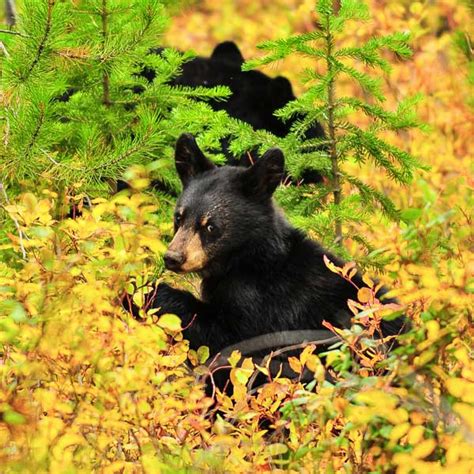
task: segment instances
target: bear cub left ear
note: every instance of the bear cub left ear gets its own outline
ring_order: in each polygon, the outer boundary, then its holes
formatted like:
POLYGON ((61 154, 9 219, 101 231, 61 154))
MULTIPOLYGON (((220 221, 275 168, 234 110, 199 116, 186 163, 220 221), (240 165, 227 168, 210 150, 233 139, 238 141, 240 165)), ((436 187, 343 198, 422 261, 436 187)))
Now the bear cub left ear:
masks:
POLYGON ((185 188, 191 179, 201 173, 214 169, 217 166, 207 158, 199 148, 193 134, 182 134, 177 141, 175 151, 175 166, 183 186, 185 188))
POLYGON ((234 65, 240 68, 244 62, 244 59, 239 49, 235 43, 231 41, 226 41, 217 45, 212 53, 211 58, 215 60, 224 61, 234 65))
POLYGON ((244 193, 260 200, 265 200, 271 198, 276 188, 280 183, 284 175, 284 156, 282 151, 277 148, 271 148, 248 169, 243 173, 243 185, 244 193))

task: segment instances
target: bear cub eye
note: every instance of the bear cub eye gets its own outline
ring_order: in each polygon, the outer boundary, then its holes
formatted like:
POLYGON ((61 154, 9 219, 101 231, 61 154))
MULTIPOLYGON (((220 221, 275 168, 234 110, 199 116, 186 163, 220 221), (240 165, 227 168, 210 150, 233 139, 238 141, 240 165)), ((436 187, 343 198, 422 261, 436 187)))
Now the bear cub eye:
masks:
POLYGON ((208 224, 205 228, 208 233, 211 233, 215 231, 215 226, 211 225, 213 224, 208 224))

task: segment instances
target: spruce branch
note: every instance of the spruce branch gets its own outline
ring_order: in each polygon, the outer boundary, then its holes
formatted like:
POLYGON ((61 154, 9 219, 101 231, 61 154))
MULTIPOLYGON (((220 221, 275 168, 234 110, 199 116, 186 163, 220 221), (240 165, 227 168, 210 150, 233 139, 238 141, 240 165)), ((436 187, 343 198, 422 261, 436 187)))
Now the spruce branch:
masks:
POLYGON ((27 160, 30 159, 32 151, 37 140, 39 136, 40 132, 45 120, 45 108, 44 104, 39 103, 39 115, 30 141, 27 146, 25 150, 24 155, 27 160))
POLYGON ((46 17, 45 22, 44 33, 40 41, 34 58, 31 64, 27 70, 22 76, 21 78, 24 82, 30 77, 33 71, 38 64, 42 56, 45 51, 47 42, 48 41, 52 26, 52 15, 53 9, 55 5, 55 0, 47 0, 47 6, 46 17))

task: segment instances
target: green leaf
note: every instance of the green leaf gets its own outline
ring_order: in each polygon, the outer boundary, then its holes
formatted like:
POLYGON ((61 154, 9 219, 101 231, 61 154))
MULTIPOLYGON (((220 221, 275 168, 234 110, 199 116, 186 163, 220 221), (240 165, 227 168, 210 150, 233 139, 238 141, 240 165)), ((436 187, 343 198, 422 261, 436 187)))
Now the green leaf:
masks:
POLYGON ((3 421, 8 424, 13 425, 20 425, 25 423, 26 422, 26 418, 21 414, 13 410, 9 409, 3 413, 3 421))
POLYGON ((200 363, 203 364, 207 361, 210 355, 210 352, 208 347, 206 346, 200 346, 197 351, 197 356, 200 363))
POLYGON ((3 312, 7 313, 12 320, 17 323, 23 322, 27 320, 27 314, 22 304, 17 301, 13 300, 7 300, 0 303, 0 308, 3 312))
POLYGON ((181 329, 181 320, 178 316, 171 314, 166 314, 162 316, 161 316, 158 322, 158 325, 164 329, 167 329, 171 331, 180 331, 181 329))
POLYGON ((268 448, 269 454, 272 456, 277 456, 286 453, 288 450, 288 446, 282 443, 272 443, 267 446, 268 448))
POLYGON ((412 223, 418 219, 422 214, 423 210, 416 208, 408 208, 401 211, 401 220, 408 224, 412 223))

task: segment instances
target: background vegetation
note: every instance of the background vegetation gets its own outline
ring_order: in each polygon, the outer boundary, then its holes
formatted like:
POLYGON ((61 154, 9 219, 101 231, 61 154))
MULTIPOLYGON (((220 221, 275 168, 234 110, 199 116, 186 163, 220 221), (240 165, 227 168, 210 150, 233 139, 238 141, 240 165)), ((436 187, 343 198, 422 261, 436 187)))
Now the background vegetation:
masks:
MULTIPOLYGON (((170 91, 164 83, 153 85, 130 110, 104 104, 85 120, 84 112, 102 100, 103 87, 94 88, 97 77, 69 104, 49 102, 51 115, 62 113, 68 119, 36 140, 35 131, 42 109, 34 106, 52 98, 71 82, 48 72, 56 58, 53 48, 40 66, 47 75, 32 76, 29 88, 13 83, 15 68, 22 72, 22 63, 2 67, 2 116, 0 268, 0 462, 8 472, 255 472, 278 470, 313 472, 472 472, 474 365, 472 354, 472 271, 472 53, 469 31, 472 20, 468 4, 452 0, 415 2, 369 1, 371 21, 347 24, 347 42, 361 44, 375 35, 411 31, 414 59, 405 62, 389 56, 394 71, 384 79, 385 108, 395 110, 402 99, 422 92, 418 113, 430 129, 405 131, 384 137, 431 168, 418 171, 409 188, 389 179, 369 163, 344 162, 345 170, 390 197, 401 211, 401 221, 390 221, 380 212, 345 222, 345 251, 361 262, 385 264, 381 277, 398 296, 415 328, 388 359, 367 338, 372 323, 385 312, 372 296, 370 279, 354 308, 359 325, 351 332, 339 332, 342 342, 321 361, 309 347, 290 362, 297 378, 304 366, 314 373, 317 384, 306 385, 278 377, 260 389, 246 393, 254 371, 266 371, 235 354, 231 359, 233 395, 220 394, 214 407, 196 381, 206 375, 206 351, 189 351, 179 332, 179 321, 171 315, 138 323, 121 309, 120 298, 132 282, 140 285, 154 275, 193 289, 196 280, 161 273, 161 257, 171 233, 170 197, 140 193, 156 175, 174 181, 171 162, 173 137, 185 130, 201 134, 202 145, 211 150, 228 126, 247 144, 262 137, 193 101, 190 96, 208 96, 209 91, 170 91), (106 200, 104 189, 132 163, 127 175, 135 189, 106 200), (62 218, 75 201, 84 215, 74 220, 62 218), (136 161, 115 159, 133 149, 136 161), (85 194, 91 198, 91 210, 84 209, 85 194), (334 379, 325 382, 323 363, 334 379), (25 160, 26 151, 44 160, 25 160), (193 374, 185 368, 185 360, 194 366, 193 374), (166 164, 148 166, 157 158, 166 164), (51 160, 66 164, 51 168, 51 160), (106 144, 91 150, 89 143, 106 144), (94 131, 89 123, 101 123, 94 131), (132 117, 141 117, 138 127, 132 117)), ((233 2, 208 0, 177 9, 164 37, 157 37, 167 22, 160 21, 133 55, 121 58, 130 72, 135 60, 151 45, 166 44, 208 56, 216 42, 234 38, 248 59, 263 56, 256 44, 314 30, 314 2, 286 0, 233 2)), ((291 79, 298 94, 306 90, 299 77, 305 67, 314 67, 314 59, 291 55, 263 69, 269 75, 283 74, 291 79)), ((328 208, 310 214, 321 224, 304 222, 283 189, 279 196, 295 223, 308 228, 312 235, 333 244, 334 234, 326 232, 328 208)), ((116 100, 123 95, 129 80, 118 73, 111 55, 93 73, 111 79, 116 100)), ((183 60, 179 55, 149 60, 166 75, 183 60)), ((368 100, 359 87, 349 80, 338 87, 345 96, 368 100)), ((84 55, 82 68, 98 51, 73 51, 57 42, 57 50, 84 55)), ((370 117, 358 112, 351 117, 360 128, 370 126, 370 117)), ((11 54, 12 35, 1 35, 3 55, 11 54)), ((92 38, 95 33, 76 20, 81 36, 92 38)), ((75 73, 68 59, 60 55, 62 69, 75 73)), ((45 11, 48 2, 31 2, 45 11)), ((354 193, 348 182, 343 195, 354 193)), ((138 2, 160 8, 156 2, 138 2)))

